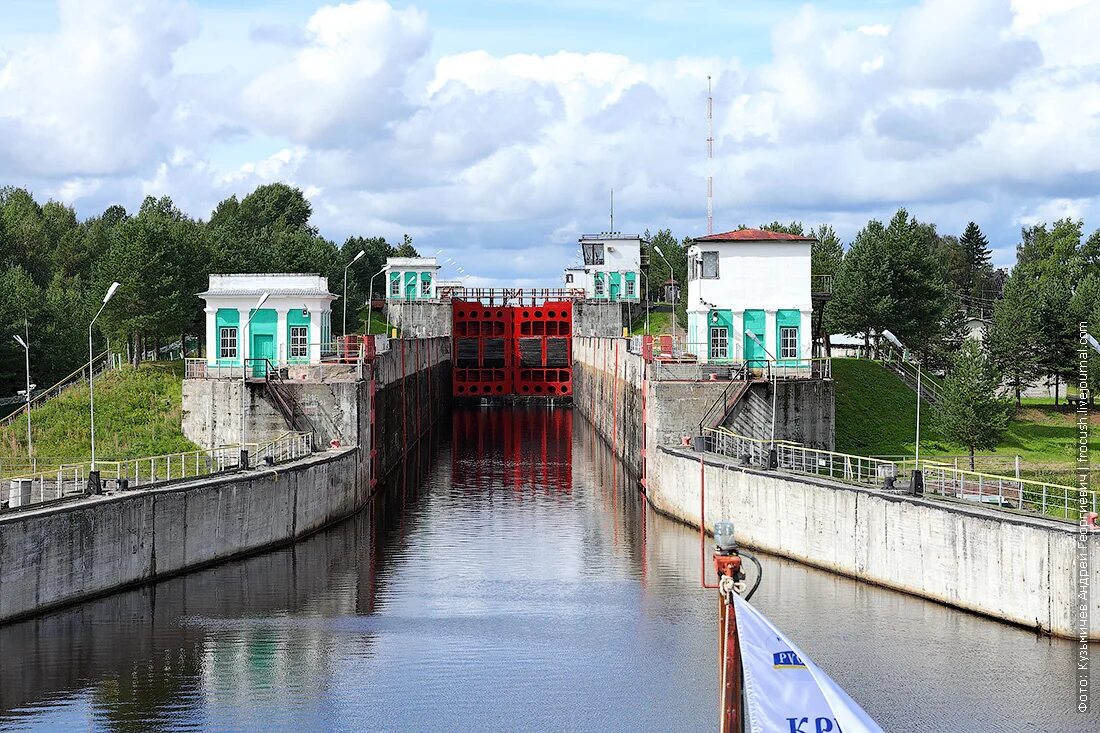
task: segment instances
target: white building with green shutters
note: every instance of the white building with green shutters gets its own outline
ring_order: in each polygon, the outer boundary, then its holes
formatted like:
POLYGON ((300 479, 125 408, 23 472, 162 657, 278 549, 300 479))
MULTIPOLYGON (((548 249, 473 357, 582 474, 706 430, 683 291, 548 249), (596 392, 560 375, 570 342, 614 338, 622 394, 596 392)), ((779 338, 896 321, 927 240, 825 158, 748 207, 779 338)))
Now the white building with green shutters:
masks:
POLYGON ((386 300, 393 301, 433 300, 437 298, 437 275, 441 268, 435 257, 387 257, 384 275, 386 286, 386 300))
POLYGON ((239 367, 246 362, 256 366, 255 360, 266 360, 274 365, 319 364, 324 350, 328 350, 332 341, 331 303, 337 297, 328 291, 327 278, 316 274, 279 273, 275 274, 215 274, 210 276, 208 289, 198 295, 205 300, 206 332, 206 364, 211 367, 239 367), (259 310, 254 308, 264 292, 270 295, 259 310))
POLYGON ((695 238, 688 247, 688 346, 704 364, 746 362, 759 369, 774 358, 780 365, 792 367, 808 366, 812 348, 811 251, 814 238, 752 229, 747 229, 695 238))
POLYGON ((580 240, 584 265, 566 268, 563 274, 563 285, 567 288, 584 289, 586 299, 614 302, 640 300, 641 269, 642 257, 640 236, 615 233, 605 233, 597 235, 583 235, 580 240))

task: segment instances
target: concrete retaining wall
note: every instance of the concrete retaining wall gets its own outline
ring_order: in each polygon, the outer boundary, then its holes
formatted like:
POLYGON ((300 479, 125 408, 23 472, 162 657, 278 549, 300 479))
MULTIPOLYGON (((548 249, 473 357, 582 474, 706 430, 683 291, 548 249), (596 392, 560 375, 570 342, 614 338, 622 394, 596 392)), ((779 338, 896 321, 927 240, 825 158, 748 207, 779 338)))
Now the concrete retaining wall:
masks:
MULTIPOLYGON (((745 469, 725 460, 709 457, 704 461, 707 529, 712 529, 714 520, 733 519, 739 540, 748 545, 838 573, 1064 637, 1076 637, 1076 534, 1072 525, 1023 516, 1001 515, 955 503, 902 496, 806 477, 745 469)), ((655 508, 696 527, 700 519, 700 454, 675 449, 660 449, 646 494, 655 508)), ((1091 595, 1091 639, 1100 639, 1100 594, 1091 595)), ((1093 586, 1100 577, 1100 543, 1089 544, 1093 586)))
MULTIPOLYGON (((795 441, 811 447, 833 450, 835 446, 834 411, 834 382, 830 380, 787 380, 777 382, 776 409, 776 439, 795 441)), ((772 413, 772 383, 754 383, 738 403, 725 423, 731 430, 745 436, 764 437, 770 436, 772 413)))
MULTIPOLYGON (((751 546, 858 579, 1061 636, 1076 637, 1076 536, 1071 524, 1001 513, 947 502, 901 496, 800 475, 744 469, 716 456, 705 460, 706 523, 709 530, 715 520, 734 520, 739 540, 751 546)), ((640 356, 627 354, 625 339, 574 339, 574 403, 644 483, 647 499, 656 510, 696 527, 700 524, 700 455, 677 447, 680 435, 691 435, 724 384, 647 381, 640 356)), ((777 432, 782 437, 785 423, 812 443, 814 432, 832 428, 832 383, 815 388, 808 382, 792 382, 779 388, 789 391, 791 407, 779 406, 777 432)), ((770 430, 770 394, 763 384, 762 394, 742 408, 740 428, 760 435, 765 419, 770 430)), ((1100 542, 1088 544, 1092 587, 1100 586, 1100 542)), ((1100 594, 1092 594, 1090 639, 1100 639, 1100 594)))
MULTIPOLYGON (((0 515, 0 622, 289 542, 358 511, 367 502, 375 482, 403 461, 408 452, 450 406, 450 339, 392 340, 390 352, 378 356, 371 380, 358 382, 301 382, 288 385, 315 425, 315 448, 335 438, 344 446, 290 464, 230 474, 0 515)), ((220 444, 236 440, 241 383, 233 380, 185 380, 185 424, 197 442, 220 444)), ((286 423, 262 396, 262 386, 249 386, 248 439, 261 440, 287 431, 286 423)))
POLYGON ((293 541, 358 510, 367 500, 368 487, 359 475, 356 448, 322 453, 286 466, 240 473, 157 489, 141 490, 0 516, 0 623, 78 600, 293 541))
MULTIPOLYGON (((620 303, 612 303, 593 301, 583 301, 573 303, 573 337, 598 337, 621 338, 624 326, 628 325, 626 313, 628 306, 620 303)), ((644 304, 633 304, 629 307, 635 315, 640 312, 644 312, 644 304)))
POLYGON ((389 302, 386 307, 386 317, 389 323, 397 326, 402 334, 410 338, 450 337, 452 328, 452 307, 450 302, 430 301, 410 301, 408 302, 389 302))

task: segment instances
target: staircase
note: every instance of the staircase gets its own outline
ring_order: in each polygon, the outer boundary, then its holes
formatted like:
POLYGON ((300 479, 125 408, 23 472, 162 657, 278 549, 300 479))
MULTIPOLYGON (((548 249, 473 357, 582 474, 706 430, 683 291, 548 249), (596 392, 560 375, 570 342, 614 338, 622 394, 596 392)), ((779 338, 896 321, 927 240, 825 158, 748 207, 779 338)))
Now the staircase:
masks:
MULTIPOLYGON (((38 391, 32 398, 29 407, 34 410, 58 396, 71 386, 78 384, 87 384, 87 379, 89 364, 85 364, 47 389, 38 391)), ((111 368, 111 362, 106 351, 91 359, 93 379, 111 368)), ((22 404, 16 410, 0 419, 0 428, 12 425, 19 417, 25 413, 28 407, 23 401, 24 397, 19 397, 18 401, 22 404)))
POLYGON ((266 369, 265 388, 265 393, 281 414, 290 429, 294 431, 315 434, 315 428, 312 422, 301 407, 284 381, 278 369, 269 364, 266 369))
POLYGON ((743 367, 739 372, 731 374, 732 379, 700 420, 699 431, 702 435, 707 428, 715 428, 723 424, 738 403, 748 390, 753 381, 743 367))
MULTIPOLYGON (((893 347, 880 347, 878 362, 898 376, 909 388, 915 392, 917 388, 917 364, 904 353, 893 347)), ((924 401, 934 404, 939 401, 939 387, 936 382, 929 378, 926 372, 921 374, 920 385, 920 396, 924 401)))

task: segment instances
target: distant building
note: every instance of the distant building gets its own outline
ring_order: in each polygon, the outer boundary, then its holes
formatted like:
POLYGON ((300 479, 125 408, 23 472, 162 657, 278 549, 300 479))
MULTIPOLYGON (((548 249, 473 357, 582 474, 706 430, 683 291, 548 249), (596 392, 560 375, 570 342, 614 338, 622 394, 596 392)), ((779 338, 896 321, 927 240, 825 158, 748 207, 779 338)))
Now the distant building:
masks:
POLYGON ((337 297, 329 292, 326 278, 316 274, 216 274, 210 276, 208 289, 198 295, 205 300, 206 330, 206 361, 209 366, 240 366, 250 359, 265 359, 276 365, 320 363, 323 345, 331 343, 331 302, 337 297), (256 303, 264 292, 270 295, 261 309, 253 310, 256 303))
POLYGON ((661 292, 662 302, 671 303, 678 303, 681 290, 681 284, 671 279, 663 283, 661 292))
POLYGON ((386 300, 395 301, 434 300, 437 296, 437 274, 440 269, 435 257, 391 257, 386 260, 384 279, 386 286, 386 300))
POLYGON ((700 361, 711 363, 745 362, 762 365, 773 357, 783 365, 798 366, 811 356, 812 327, 811 268, 811 248, 814 238, 752 229, 745 229, 695 238, 687 248, 688 270, 688 348, 695 351, 700 361))
POLYGON ((563 274, 563 285, 568 288, 583 288, 587 299, 613 301, 640 301, 641 236, 637 235, 626 235, 618 233, 604 233, 599 235, 585 235, 580 238, 584 267, 567 267, 563 274))
POLYGON ((964 329, 965 338, 971 340, 981 343, 984 339, 986 329, 989 323, 989 320, 974 316, 966 318, 964 329))

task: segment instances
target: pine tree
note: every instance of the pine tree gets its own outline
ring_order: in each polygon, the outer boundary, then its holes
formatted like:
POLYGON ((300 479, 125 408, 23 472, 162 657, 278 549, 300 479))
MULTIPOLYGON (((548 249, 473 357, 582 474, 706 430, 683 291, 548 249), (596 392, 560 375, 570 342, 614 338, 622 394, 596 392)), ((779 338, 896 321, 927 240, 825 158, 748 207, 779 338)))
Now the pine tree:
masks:
POLYGON ((971 471, 974 467, 975 450, 996 448, 1007 428, 1012 406, 1010 400, 999 395, 1001 377, 988 361, 976 342, 967 341, 952 360, 951 367, 943 383, 933 416, 934 425, 948 440, 965 446, 969 454, 971 471))
POLYGON ((959 242, 963 250, 965 261, 965 290, 963 294, 973 300, 983 297, 984 287, 992 273, 991 256, 988 240, 975 222, 970 222, 967 226, 963 235, 959 242))
POLYGON ((1028 278, 1020 272, 1014 272, 1005 283, 1003 298, 997 302, 984 341, 985 348, 994 368, 1004 375, 1007 384, 1014 392, 1017 405, 1021 402, 1021 392, 1033 384, 1039 375, 1041 346, 1038 315, 1035 305, 1035 293, 1028 278))
POLYGON ((811 270, 813 275, 835 275, 840 268, 844 256, 844 252, 842 243, 832 226, 823 224, 811 233, 816 239, 812 246, 811 255, 811 270))
POLYGON ((880 221, 872 220, 857 236, 846 254, 834 279, 832 296, 825 309, 825 327, 831 333, 844 333, 864 336, 865 345, 869 345, 871 335, 879 333, 890 325, 890 317, 896 305, 890 286, 890 262, 885 239, 885 228, 880 221))

